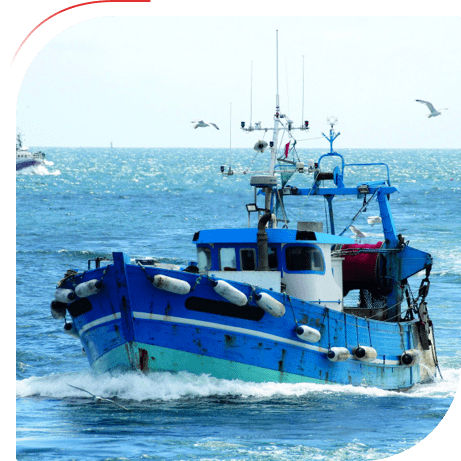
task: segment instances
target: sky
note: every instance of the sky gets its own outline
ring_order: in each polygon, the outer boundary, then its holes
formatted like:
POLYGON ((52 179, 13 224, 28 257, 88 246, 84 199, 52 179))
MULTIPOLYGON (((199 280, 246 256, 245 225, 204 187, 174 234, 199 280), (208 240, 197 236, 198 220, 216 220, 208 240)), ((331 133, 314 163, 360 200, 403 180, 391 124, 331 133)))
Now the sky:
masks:
MULTIPOLYGON (((255 16, 109 16, 82 18, 41 43, 30 45, 38 36, 31 35, 19 52, 17 58, 29 47, 36 46, 37 52, 31 59, 17 85, 16 124, 28 146, 105 147, 113 143, 114 147, 252 147, 259 135, 241 132, 240 121, 261 121, 263 126, 272 127, 277 88, 276 34, 278 30, 278 83, 281 110, 298 125, 309 119, 310 132, 298 134, 299 147, 329 147, 320 134, 328 130, 327 117, 334 116, 338 118, 336 148, 461 148, 461 16, 428 17, 422 16, 255 16), (428 119, 429 110, 415 99, 431 101, 436 108, 449 108, 441 116, 428 119), (197 119, 214 122, 220 129, 209 128, 193 129, 191 121, 197 119)), ((62 14, 70 17, 76 9, 62 14)), ((45 29, 56 17, 40 27, 45 29)))

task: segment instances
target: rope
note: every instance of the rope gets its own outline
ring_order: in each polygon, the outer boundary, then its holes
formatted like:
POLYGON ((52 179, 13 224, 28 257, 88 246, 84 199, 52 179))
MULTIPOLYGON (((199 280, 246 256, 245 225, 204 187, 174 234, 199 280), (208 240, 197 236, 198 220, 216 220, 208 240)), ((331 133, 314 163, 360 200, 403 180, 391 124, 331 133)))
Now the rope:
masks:
POLYGON ((356 317, 356 325, 357 341, 357 345, 359 348, 360 344, 359 337, 359 332, 358 327, 359 329, 358 322, 358 317, 356 317))
POLYGON ((250 295, 248 297, 248 301, 249 305, 251 303, 253 299, 253 295, 257 295, 257 293, 253 285, 249 284, 246 284, 250 287, 251 291, 250 295))
POLYGON ((352 219, 349 223, 339 235, 340 236, 342 236, 347 229, 348 229, 361 213, 361 212, 365 210, 367 206, 375 196, 377 193, 379 189, 380 188, 377 188, 369 200, 365 202, 365 196, 364 198, 364 202, 361 208, 360 209, 352 219))
POLYGON ((370 347, 374 347, 372 345, 371 334, 370 327, 370 323, 367 319, 367 323, 369 335, 370 347))
POLYGON ((276 188, 277 194, 278 199, 281 206, 281 210, 284 218, 285 223, 284 227, 287 228, 288 228, 288 221, 286 216, 285 209, 284 205, 280 196, 280 192, 278 188, 276 188))
POLYGON ((290 296, 285 293, 284 295, 286 299, 288 299, 291 309, 296 326, 297 327, 298 327, 298 323, 295 315, 294 310, 292 305, 290 296))
POLYGON ((64 277, 58 282, 57 287, 58 288, 60 288, 68 279, 73 278, 74 280, 74 287, 75 285, 75 277, 78 273, 77 271, 70 269, 68 269, 64 275, 64 277))
MULTIPOLYGON (((259 153, 258 151, 250 162, 248 166, 244 171, 244 173, 248 172, 249 169, 258 155, 259 153)), ((264 140, 264 135, 263 138, 264 140)))
POLYGON ((331 349, 330 334, 330 323, 329 312, 328 308, 325 308, 326 310, 328 326, 328 349, 331 349))
POLYGON ((434 329, 433 325, 431 325, 432 334, 433 340, 433 351, 432 349, 433 358, 434 362, 439 373, 441 379, 444 380, 444 379, 441 373, 437 357, 434 329))
MULTIPOLYGON (((398 302, 392 306, 389 307, 383 311, 369 317, 368 318, 368 319, 372 319, 377 316, 380 315, 382 315, 383 312, 386 312, 392 309, 401 304, 402 304, 403 300, 398 302)), ((388 321, 394 318, 401 316, 401 313, 387 319, 388 321)))
MULTIPOLYGON (((296 217, 294 221, 295 222, 299 221, 299 217, 303 211, 303 207, 300 207, 300 208, 296 217)), ((306 202, 307 200, 313 191, 315 186, 315 183, 314 183, 311 188, 309 192, 306 197, 306 202)))
POLYGON ((144 272, 146 276, 151 283, 153 283, 154 279, 148 274, 145 268, 142 264, 138 262, 137 264, 139 265, 144 272))
POLYGON ((204 276, 203 274, 198 277, 197 277, 196 281, 194 285, 191 289, 191 291, 195 290, 195 289, 200 282, 201 284, 201 280, 204 276))
POLYGON ((325 218, 327 234, 329 233, 329 222, 327 213, 327 209, 326 205, 327 203, 327 199, 325 196, 324 198, 324 202, 325 218))

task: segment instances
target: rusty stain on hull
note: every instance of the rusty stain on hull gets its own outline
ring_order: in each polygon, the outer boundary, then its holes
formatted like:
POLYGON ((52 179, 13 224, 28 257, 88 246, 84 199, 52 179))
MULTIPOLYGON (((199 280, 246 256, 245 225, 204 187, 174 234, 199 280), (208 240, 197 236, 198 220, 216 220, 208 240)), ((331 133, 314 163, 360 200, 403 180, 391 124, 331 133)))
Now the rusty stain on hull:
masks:
POLYGON ((148 358, 149 360, 148 352, 147 350, 140 348, 139 349, 139 368, 142 372, 147 373, 148 373, 149 369, 149 365, 148 358))

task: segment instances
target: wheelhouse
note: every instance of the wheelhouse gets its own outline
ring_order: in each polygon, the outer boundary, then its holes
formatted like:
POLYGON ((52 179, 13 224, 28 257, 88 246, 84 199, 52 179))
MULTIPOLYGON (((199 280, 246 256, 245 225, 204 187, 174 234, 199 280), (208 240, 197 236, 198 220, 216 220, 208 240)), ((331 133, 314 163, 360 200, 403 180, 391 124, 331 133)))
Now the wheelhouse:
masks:
POLYGON ((197 266, 200 273, 215 277, 246 283, 282 293, 338 310, 343 310, 342 259, 332 256, 332 249, 337 245, 354 243, 352 239, 318 232, 271 228, 266 229, 267 237, 268 270, 261 270, 258 266, 258 251, 257 228, 209 230, 197 232, 193 240, 197 247, 197 266))

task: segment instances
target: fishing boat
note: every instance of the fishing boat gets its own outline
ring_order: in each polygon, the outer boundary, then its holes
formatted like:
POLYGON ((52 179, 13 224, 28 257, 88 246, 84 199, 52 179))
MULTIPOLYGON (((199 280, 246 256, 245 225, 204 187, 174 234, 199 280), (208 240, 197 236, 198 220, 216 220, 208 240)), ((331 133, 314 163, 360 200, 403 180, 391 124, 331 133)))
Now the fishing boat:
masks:
POLYGON ((45 154, 41 151, 33 153, 29 151, 29 148, 24 146, 23 145, 20 134, 17 134, 16 143, 16 171, 18 171, 26 168, 43 164, 45 159, 45 154))
MULTIPOLYGON (((191 238, 197 252, 197 260, 184 267, 160 264, 153 259, 134 259, 122 252, 113 252, 110 259, 97 258, 89 260, 87 270, 68 270, 58 283, 51 307, 52 317, 64 321, 64 331, 80 340, 93 371, 99 373, 137 370, 143 373, 166 371, 205 374, 222 379, 266 382, 339 384, 405 391, 417 384, 433 381, 439 375, 433 324, 429 317, 427 303, 432 259, 429 253, 411 247, 405 237, 397 231, 390 208, 390 197, 398 190, 391 183, 389 166, 384 163, 347 163, 345 157, 334 149, 336 119, 329 119, 329 135, 323 134, 331 147, 315 161, 302 162, 296 153, 294 131, 306 132, 310 129, 308 120, 297 126, 280 110, 278 89, 272 127, 242 123, 240 128, 249 133, 272 132, 272 141, 258 140, 254 147, 259 152, 270 149, 269 169, 249 175, 249 184, 254 190, 254 201, 246 205, 248 228, 199 230, 191 238), (368 243, 345 235, 361 214, 374 204, 380 212, 372 217, 373 225, 382 225, 382 239, 368 243), (326 221, 289 221, 288 200, 316 201, 326 204, 326 221), (356 209, 340 232, 335 207, 337 197, 354 201, 356 209), (348 185, 348 171, 360 170, 363 176, 360 182, 348 185), (367 179, 367 170, 383 171, 381 178, 367 179), (414 296, 409 280, 416 275, 419 286, 414 296), (308 187, 296 187, 289 184, 297 177, 308 187), (290 143, 281 142, 282 132, 289 137, 290 143)), ((230 176, 238 172, 222 165, 221 174, 230 176)))

